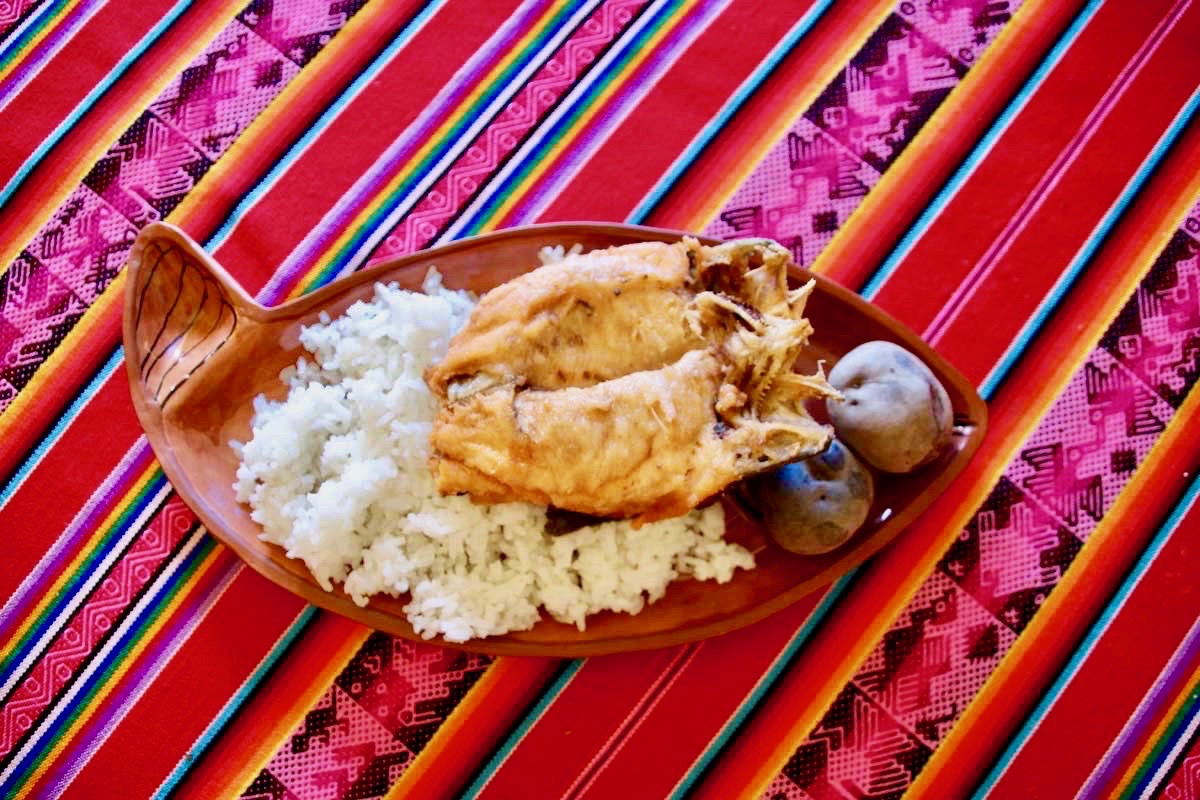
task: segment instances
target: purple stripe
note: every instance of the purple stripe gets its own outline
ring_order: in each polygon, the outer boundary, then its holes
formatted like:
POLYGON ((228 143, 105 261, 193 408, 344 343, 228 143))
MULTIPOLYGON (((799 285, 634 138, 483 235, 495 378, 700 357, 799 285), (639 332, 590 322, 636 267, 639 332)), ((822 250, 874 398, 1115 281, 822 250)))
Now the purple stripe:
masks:
POLYGON ((488 41, 491 47, 477 60, 473 69, 455 75, 454 89, 438 102, 433 113, 424 114, 418 120, 421 124, 405 131, 397 141, 338 202, 333 213, 322 219, 314 233, 288 255, 276 276, 258 298, 269 305, 278 302, 292 290, 297 282, 318 260, 361 211, 377 200, 386 185, 406 162, 428 141, 434 129, 445 122, 450 114, 515 42, 527 33, 552 4, 552 0, 538 0, 528 5, 523 14, 514 18, 515 22, 501 31, 505 34, 488 41))
POLYGON ((534 222, 553 198, 608 136, 612 130, 625 120, 629 113, 654 87, 670 60, 677 58, 681 44, 692 39, 711 24, 712 18, 728 7, 729 2, 709 2, 697 6, 652 50, 653 54, 623 82, 621 90, 609 98, 607 111, 599 114, 581 131, 572 145, 564 150, 558 159, 559 166, 548 171, 541 180, 528 190, 524 199, 520 201, 506 217, 504 225, 514 225, 534 222))
POLYGON ((225 569, 213 568, 203 583, 180 589, 189 595, 153 639, 151 646, 141 651, 135 646, 128 657, 135 664, 102 700, 93 715, 72 739, 70 747, 52 761, 53 767, 43 783, 56 794, 61 793, 83 768, 178 651, 240 572, 243 564, 231 551, 219 549, 207 558, 228 559, 232 561, 225 569))
POLYGON ((20 61, 19 66, 10 73, 0 84, 0 108, 2 108, 23 88, 25 83, 50 60, 57 48, 71 38, 88 19, 105 4, 106 0, 86 0, 74 9, 28 54, 20 61))
POLYGON ((76 556, 79 549, 96 530, 102 519, 112 511, 118 499, 128 491, 136 479, 152 461, 153 453, 143 437, 127 469, 116 474, 113 480, 88 502, 90 509, 72 522, 52 546, 52 556, 42 560, 0 611, 0 641, 7 639, 16 625, 24 619, 29 610, 76 556))
POLYGON ((1079 797, 1099 797, 1099 790, 1110 783, 1128 763, 1135 751, 1142 746, 1151 728, 1158 723, 1171 703, 1200 665, 1200 620, 1197 620, 1160 674, 1143 700, 1131 716, 1125 727, 1081 789, 1079 797))

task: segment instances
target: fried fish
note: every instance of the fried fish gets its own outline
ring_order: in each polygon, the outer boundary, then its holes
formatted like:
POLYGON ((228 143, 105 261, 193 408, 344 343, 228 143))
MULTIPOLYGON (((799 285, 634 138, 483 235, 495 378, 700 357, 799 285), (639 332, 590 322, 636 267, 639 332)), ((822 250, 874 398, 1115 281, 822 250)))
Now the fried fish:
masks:
POLYGON ((432 470, 442 493, 467 493, 480 502, 530 501, 599 517, 632 517, 642 522, 676 516, 696 507, 742 477, 820 452, 830 443, 831 429, 816 422, 803 407, 806 398, 837 396, 820 371, 807 377, 792 371, 813 330, 802 314, 813 284, 787 289, 788 251, 768 240, 744 240, 708 247, 688 238, 676 243, 641 243, 573 256, 530 272, 487 293, 426 380, 440 402, 432 434, 432 470))

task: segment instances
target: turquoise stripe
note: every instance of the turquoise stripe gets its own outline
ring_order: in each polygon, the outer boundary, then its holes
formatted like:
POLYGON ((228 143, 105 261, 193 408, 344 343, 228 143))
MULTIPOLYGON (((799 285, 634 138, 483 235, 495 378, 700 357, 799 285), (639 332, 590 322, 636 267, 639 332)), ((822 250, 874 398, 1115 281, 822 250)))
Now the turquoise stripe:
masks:
POLYGON ((0 193, 0 207, 4 206, 46 156, 99 100, 162 35, 193 4, 194 0, 179 0, 146 35, 141 38, 133 47, 52 132, 21 166, 0 193))
POLYGON ((8 62, 43 28, 45 23, 50 21, 44 18, 54 16, 66 7, 68 0, 55 0, 51 2, 45 2, 33 12, 13 30, 0 46, 0 67, 7 66, 8 62))
POLYGON ((84 406, 93 399, 101 387, 123 362, 123 351, 118 349, 109 358, 60 417, 52 428, 31 453, 21 464, 8 482, 0 491, 0 508, 1 510, 18 490, 32 471, 45 455, 58 441, 66 430, 80 414, 84 406))
POLYGON ((1009 764, 1044 720, 1066 686, 1073 680, 1104 634, 1172 536, 1178 529, 1184 517, 1195 505, 1200 495, 1200 475, 1192 482, 1158 530, 1150 544, 1135 564, 1132 570, 1089 631, 1059 676, 1044 694, 1042 699, 1001 755, 972 797, 982 800, 992 791, 1009 764))
POLYGON ((578 659, 569 662, 558 677, 509 737, 483 768, 462 796, 462 800, 477 797, 490 779, 532 727, 541 717, 549 706, 586 663, 586 659, 578 659))
POLYGON ((205 242, 205 248, 212 253, 224 244, 242 217, 260 200, 265 196, 270 188, 303 154, 330 124, 415 36, 434 14, 447 4, 448 0, 434 0, 413 17, 397 36, 349 85, 273 166, 270 170, 236 206, 219 229, 205 242))
POLYGON ((709 744, 670 795, 671 800, 680 800, 688 794, 719 752, 724 749, 734 734, 739 730, 790 664, 798 652, 828 615, 854 578, 862 568, 857 566, 832 585, 822 600, 809 616, 749 695, 709 744))
POLYGON ((1058 40, 1050 52, 945 185, 861 291, 862 296, 869 298, 874 296, 912 250, 916 242, 924 236, 937 218, 988 154, 1016 117, 1025 107, 1034 93, 1038 90, 1103 4, 1103 0, 1091 0, 1058 40))
POLYGON ((716 115, 692 141, 627 218, 628 222, 639 224, 643 222, 668 192, 761 85, 766 81, 784 59, 832 5, 834 0, 818 0, 801 18, 741 85, 716 115))
POLYGON ((316 607, 306 606, 284 633, 264 659, 226 704, 152 796, 153 800, 165 800, 178 786, 187 773, 207 750, 217 736, 221 734, 235 714, 292 645, 296 639, 308 626, 316 616, 316 607))
POLYGON ((1143 187, 1200 108, 1200 88, 1198 88, 1179 112, 1125 188, 1056 283, 980 387, 980 394, 986 399, 991 397, 1036 333, 1058 306, 1079 275, 1143 187))

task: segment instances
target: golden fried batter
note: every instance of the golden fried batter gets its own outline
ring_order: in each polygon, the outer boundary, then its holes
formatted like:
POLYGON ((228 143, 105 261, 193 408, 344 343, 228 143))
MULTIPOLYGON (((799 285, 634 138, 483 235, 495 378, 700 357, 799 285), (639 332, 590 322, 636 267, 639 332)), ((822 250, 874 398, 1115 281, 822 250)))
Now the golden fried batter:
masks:
POLYGON ((540 268, 494 290, 476 307, 467 326, 453 340, 446 358, 425 377, 441 402, 432 433, 434 475, 443 493, 468 493, 479 502, 530 501, 597 516, 653 520, 686 513, 741 477, 819 452, 829 443, 830 430, 811 419, 802 405, 806 397, 835 395, 821 374, 803 377, 791 371, 812 330, 802 312, 811 284, 789 293, 786 282, 787 252, 772 242, 754 239, 709 248, 689 239, 674 244, 646 243, 593 252, 540 268))

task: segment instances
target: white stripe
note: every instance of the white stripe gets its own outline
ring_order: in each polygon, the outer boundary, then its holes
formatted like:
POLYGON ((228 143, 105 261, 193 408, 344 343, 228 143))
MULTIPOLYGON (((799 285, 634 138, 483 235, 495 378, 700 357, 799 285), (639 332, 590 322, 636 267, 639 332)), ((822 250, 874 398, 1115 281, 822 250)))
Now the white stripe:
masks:
POLYGON ((90 740, 77 758, 71 762, 62 778, 54 785, 52 791, 60 795, 87 764, 95 753, 107 740, 113 731, 123 720, 135 703, 139 701, 154 681, 158 679, 160 672, 174 657, 224 594, 242 569, 242 562, 237 561, 205 599, 195 615, 189 619, 184 626, 145 670, 141 680, 125 694, 119 706, 101 730, 90 740))
MULTIPOLYGON (((80 28, 93 18, 107 3, 103 0, 73 23, 65 32, 52 48, 42 56, 40 62, 26 72, 19 81, 10 88, 7 99, 0 99, 0 111, 7 107, 11 102, 77 34, 80 28)), ((14 71, 20 71, 19 65, 14 71)), ((70 17, 70 12, 65 16, 70 17)))
POLYGON ((131 541, 138 535, 149 519, 157 510, 171 489, 168 483, 162 487, 114 545, 85 582, 74 594, 22 660, 6 677, 4 683, 0 685, 0 697, 5 697, 66 624, 76 610, 85 600, 98 583, 104 578, 112 564, 121 557, 131 541))
POLYGON ((650 7, 644 10, 634 24, 621 33, 616 47, 610 47, 601 58, 587 73, 582 80, 575 83, 564 99, 560 100, 550 115, 546 117, 520 149, 509 160, 501 170, 490 179, 484 189, 467 208, 459 213, 456 220, 437 241, 443 242, 456 238, 475 215, 495 194, 513 172, 525 164, 533 150, 538 147, 560 119, 572 110, 581 97, 605 74, 613 62, 624 55, 640 32, 647 27, 655 16, 670 0, 655 0, 650 7))
POLYGON ((709 6, 697 20, 691 30, 675 44, 674 48, 660 55, 656 53, 653 57, 656 63, 649 75, 638 83, 628 95, 620 99, 617 105, 603 113, 598 124, 598 130, 584 148, 571 153, 562 168, 550 176, 544 187, 539 190, 540 200, 513 221, 520 223, 532 222, 540 217, 568 183, 574 180, 585 164, 591 160, 619 125, 623 124, 631 110, 639 105, 656 85, 663 75, 673 67, 701 34, 705 32, 714 18, 731 5, 731 0, 724 0, 709 6))
POLYGON ((444 174, 487 126, 524 86, 536 71, 542 67, 587 16, 600 4, 601 0, 588 0, 575 13, 565 25, 561 26, 531 61, 515 77, 511 78, 505 88, 455 141, 453 145, 416 186, 406 194, 400 204, 383 220, 378 224, 367 238, 359 247, 339 275, 354 271, 369 255, 391 230, 444 174))
POLYGON ((1188 744, 1200 726, 1200 713, 1197 713, 1178 739, 1156 771, 1144 790, 1139 796, 1140 800, 1145 800, 1154 796, 1155 791, 1168 773, 1174 766, 1181 752, 1188 744))
POLYGON ((133 609, 126 613, 118 626, 108 638, 103 648, 93 656, 85 669, 75 678, 71 687, 57 703, 6 768, 0 775, 0 784, 6 783, 32 750, 37 747, 48 729, 53 725, 108 656, 120 643, 135 621, 148 606, 156 602, 163 588, 170 582, 180 565, 205 537, 204 528, 197 528, 181 550, 171 561, 140 599, 133 609))
POLYGON ((47 552, 12 594, 6 604, 0 610, 0 624, 6 622, 23 597, 48 569, 57 563, 71 538, 90 512, 112 488, 119 478, 136 458, 139 450, 147 444, 145 438, 141 437, 135 443, 101 485, 92 495, 47 552))

